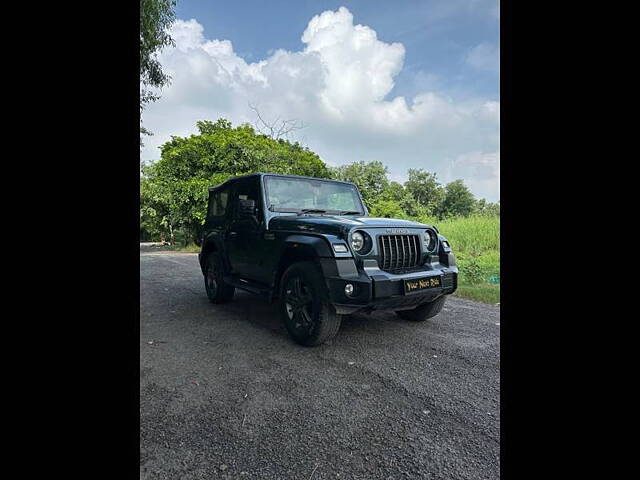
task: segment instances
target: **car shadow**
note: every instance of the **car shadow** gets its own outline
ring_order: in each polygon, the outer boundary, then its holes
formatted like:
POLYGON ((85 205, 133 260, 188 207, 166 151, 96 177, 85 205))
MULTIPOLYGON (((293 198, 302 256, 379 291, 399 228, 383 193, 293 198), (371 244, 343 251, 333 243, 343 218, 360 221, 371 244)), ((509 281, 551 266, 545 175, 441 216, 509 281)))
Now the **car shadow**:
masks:
POLYGON ((236 317, 237 319, 273 332, 280 331, 287 336, 286 330, 280 319, 276 302, 271 303, 264 297, 239 290, 236 290, 234 298, 231 302, 218 306, 223 309, 227 315, 236 317))
MULTIPOLYGON (((281 319, 277 302, 271 303, 263 297, 239 290, 236 290, 234 298, 231 302, 213 307, 222 315, 226 317, 232 317, 238 321, 246 323, 282 337, 293 342, 288 333, 281 319)), ((394 331, 407 322, 397 317, 394 312, 374 312, 370 314, 360 313, 343 316, 340 330, 332 342, 333 345, 340 344, 340 337, 348 338, 354 336, 366 336, 371 335, 376 336, 394 331)))

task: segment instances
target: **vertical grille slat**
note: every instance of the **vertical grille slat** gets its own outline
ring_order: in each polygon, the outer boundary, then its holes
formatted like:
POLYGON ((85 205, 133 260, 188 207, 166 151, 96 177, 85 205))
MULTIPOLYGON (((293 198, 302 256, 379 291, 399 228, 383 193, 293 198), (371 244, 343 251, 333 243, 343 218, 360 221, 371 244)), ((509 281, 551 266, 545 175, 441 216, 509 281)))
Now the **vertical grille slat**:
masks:
POLYGON ((382 260, 382 264, 381 268, 385 270, 386 266, 384 262, 387 257, 386 246, 383 240, 380 243, 381 246, 380 251, 380 257, 382 260))
POLYGON ((408 236, 405 240, 407 241, 407 250, 409 253, 409 255, 407 257, 407 269, 411 263, 413 260, 413 250, 411 247, 411 240, 408 236))
POLYGON ((393 241, 393 245, 392 248, 394 252, 394 260, 392 263, 391 268, 395 269, 397 268, 397 264, 400 254, 397 247, 397 239, 396 237, 392 237, 393 241))
POLYGON ((388 242, 389 252, 385 254, 387 255, 385 258, 385 268, 389 268, 390 266, 391 257, 390 252, 390 241, 391 240, 387 239, 387 244, 388 242), (389 262, 388 264, 386 263, 389 262))
POLYGON ((400 241, 402 248, 402 266, 404 269, 407 258, 407 255, 405 249, 404 237, 403 239, 401 236, 400 241))
POLYGON ((378 235, 379 255, 378 265, 381 269, 387 271, 401 270, 415 267, 419 264, 420 255, 418 235, 378 235))

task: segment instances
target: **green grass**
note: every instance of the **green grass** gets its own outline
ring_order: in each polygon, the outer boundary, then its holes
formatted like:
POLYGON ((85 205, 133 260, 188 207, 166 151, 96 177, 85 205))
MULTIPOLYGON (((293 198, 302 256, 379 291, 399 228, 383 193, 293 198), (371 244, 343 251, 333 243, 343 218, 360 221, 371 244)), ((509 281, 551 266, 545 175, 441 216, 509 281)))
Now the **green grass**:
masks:
POLYGON ((499 253, 500 241, 500 221, 499 217, 491 217, 473 216, 471 217, 460 217, 442 221, 434 221, 433 223, 450 242, 454 247, 460 251, 468 251, 477 250, 485 252, 495 251, 499 253))
POLYGON ((173 245, 165 245, 156 247, 152 247, 156 250, 169 251, 173 251, 183 253, 199 253, 201 248, 194 244, 190 244, 185 247, 185 246, 178 244, 173 245))
POLYGON ((486 303, 499 303, 500 293, 499 279, 500 275, 500 217, 470 217, 468 218, 457 218, 438 222, 434 221, 426 223, 435 224, 439 230, 448 240, 456 257, 460 273, 456 296, 486 303), (491 277, 498 278, 498 284, 493 283, 489 280, 491 277))
POLYGON ((500 302, 500 288, 498 285, 484 284, 477 285, 459 284, 457 291, 452 295, 454 296, 489 304, 496 304, 500 302))
POLYGON ((187 247, 178 245, 173 246, 173 250, 184 253, 198 253, 201 251, 201 247, 198 246, 194 244, 190 244, 186 246, 187 247))

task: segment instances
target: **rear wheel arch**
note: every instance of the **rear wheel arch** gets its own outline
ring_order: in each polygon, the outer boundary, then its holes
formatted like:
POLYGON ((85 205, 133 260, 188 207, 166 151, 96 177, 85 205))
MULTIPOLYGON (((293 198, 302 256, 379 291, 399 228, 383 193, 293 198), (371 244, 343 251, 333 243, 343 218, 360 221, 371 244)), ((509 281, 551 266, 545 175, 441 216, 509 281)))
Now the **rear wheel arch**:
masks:
POLYGON ((203 244, 201 252, 199 256, 199 260, 202 272, 205 273, 205 269, 207 258, 210 254, 220 251, 217 244, 213 241, 209 241, 203 244))

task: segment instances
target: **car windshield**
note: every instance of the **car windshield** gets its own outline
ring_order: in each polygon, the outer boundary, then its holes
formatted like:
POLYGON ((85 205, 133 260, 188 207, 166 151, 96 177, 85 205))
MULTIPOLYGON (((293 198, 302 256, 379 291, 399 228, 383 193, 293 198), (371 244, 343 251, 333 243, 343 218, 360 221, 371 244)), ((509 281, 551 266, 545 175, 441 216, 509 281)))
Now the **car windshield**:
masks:
POLYGON ((267 203, 271 211, 306 213, 326 213, 347 215, 354 214, 363 215, 364 211, 356 187, 349 184, 311 179, 265 176, 267 203))

